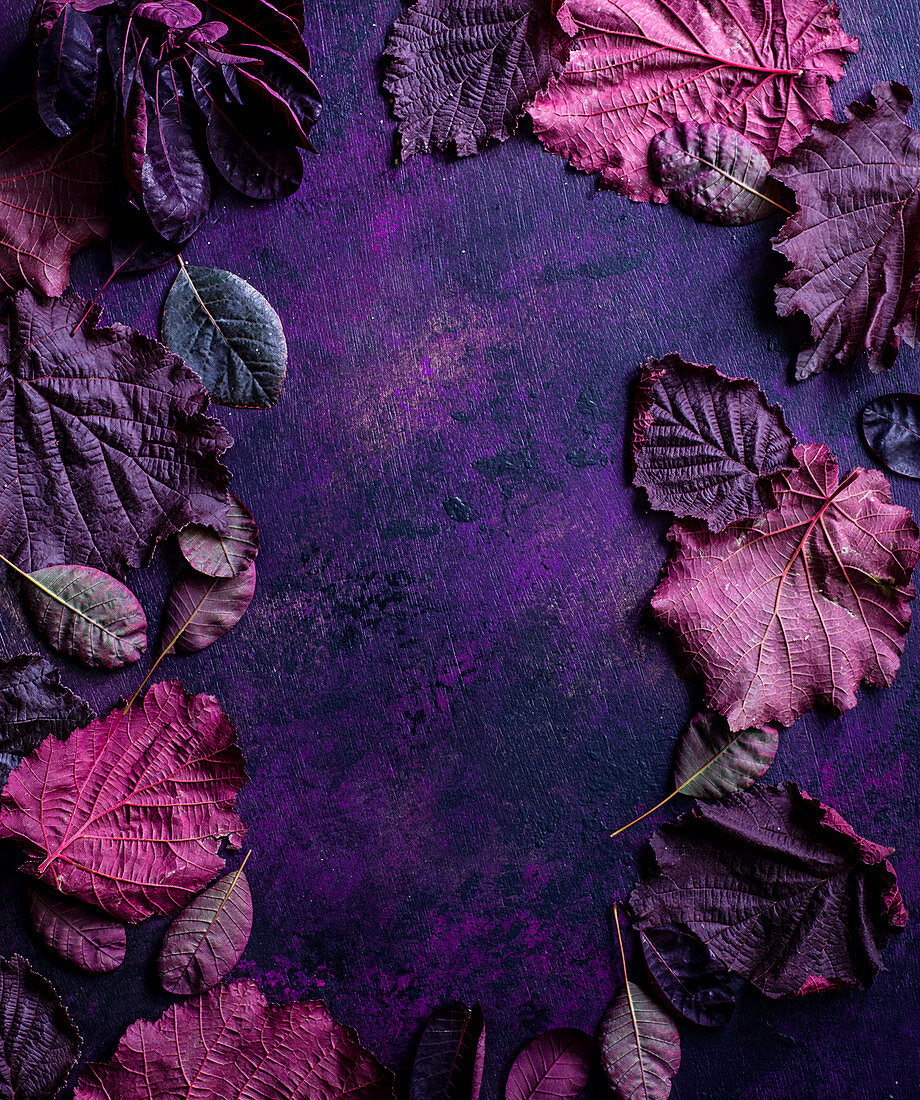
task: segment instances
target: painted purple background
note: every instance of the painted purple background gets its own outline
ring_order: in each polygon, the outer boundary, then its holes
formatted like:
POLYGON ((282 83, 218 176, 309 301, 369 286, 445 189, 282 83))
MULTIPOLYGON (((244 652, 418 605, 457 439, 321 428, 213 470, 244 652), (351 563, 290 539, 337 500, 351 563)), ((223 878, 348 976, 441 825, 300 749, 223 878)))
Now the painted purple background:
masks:
MULTIPOLYGON (((777 221, 730 232, 696 224, 673 209, 629 204, 544 152, 528 132, 467 162, 421 156, 398 168, 378 57, 400 0, 348 4, 318 0, 309 13, 308 39, 327 105, 302 191, 283 205, 262 207, 225 196, 185 254, 187 261, 228 267, 261 288, 279 309, 292 347, 284 399, 271 413, 218 411, 238 441, 229 456, 235 487, 261 523, 260 583, 251 611, 233 634, 201 655, 164 662, 163 673, 218 696, 238 726, 251 778, 241 800, 254 853, 249 868, 257 908, 254 935, 239 970, 276 998, 321 997, 385 1060, 404 1073, 416 1029, 436 1003, 453 996, 482 1001, 488 1024, 487 1094, 496 1098, 515 1048, 547 1026, 595 1026, 619 979, 607 927, 607 908, 633 884, 644 828, 611 842, 606 834, 661 796, 674 743, 696 700, 645 610, 666 554, 663 516, 649 514, 624 479, 623 442, 632 382, 641 359, 670 352, 754 378, 783 406, 799 439, 824 439, 845 466, 868 461, 854 430, 860 405, 882 391, 917 388, 917 355, 905 354, 886 379, 860 370, 790 386, 788 365, 798 330, 774 318, 771 287, 776 271, 768 243, 777 221)), ((868 993, 828 994, 781 1004, 745 993, 732 1024, 718 1033, 684 1028, 684 1060, 672 1094, 678 1100, 917 1097, 920 1069, 919 922, 888 948, 889 969, 868 993)), ((892 845, 908 907, 920 913, 919 639, 914 632, 894 688, 863 694, 858 709, 837 720, 810 714, 785 734, 774 778, 790 777, 838 808, 861 833, 892 845)), ((134 930, 124 968, 92 980, 55 966, 28 937, 13 857, 6 855, 0 914, 4 950, 21 949, 55 980, 85 1031, 89 1055, 106 1056, 130 1021, 166 1008, 151 971, 163 921, 134 930)), ((920 10, 871 0, 852 0, 843 22, 864 44, 834 96, 840 106, 883 77, 920 87, 920 10)), ((154 335, 169 271, 106 290, 106 314, 154 335)), ((137 684, 143 669, 96 677, 68 668, 64 677, 103 711, 137 684)), ((177 561, 169 549, 133 581, 155 625, 177 561)), ((8 587, 1 595, 0 648, 6 656, 36 646, 8 587)), ((25 36, 31 0, 16 0, 0 18, 5 63, 25 36)), ((101 283, 102 259, 86 255, 75 265, 74 286, 90 296, 101 283)), ((920 485, 896 478, 895 499, 920 510, 920 485)))

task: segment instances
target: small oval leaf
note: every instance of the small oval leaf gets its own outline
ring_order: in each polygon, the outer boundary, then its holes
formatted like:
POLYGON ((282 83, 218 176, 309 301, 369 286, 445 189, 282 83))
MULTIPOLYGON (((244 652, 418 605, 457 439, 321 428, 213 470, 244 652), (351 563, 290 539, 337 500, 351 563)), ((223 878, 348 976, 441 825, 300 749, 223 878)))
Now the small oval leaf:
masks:
POLYGON ((60 565, 20 574, 25 582, 22 589, 23 603, 36 628, 57 651, 91 666, 114 669, 137 661, 146 650, 146 617, 139 602, 126 586, 107 574, 92 567, 77 565, 60 565))
POLYGON ((471 1007, 459 1002, 448 1002, 440 1007, 429 1017, 418 1044, 410 1079, 409 1100, 478 1100, 480 1093, 484 1066, 485 1026, 481 1007, 477 1004, 471 1007))
POLYGON ((765 774, 774 761, 779 745, 779 729, 772 725, 732 732, 723 716, 711 711, 703 711, 694 716, 683 734, 676 751, 674 765, 674 786, 686 795, 706 799, 719 799, 748 788, 765 774))
POLYGON ((779 205, 777 185, 769 178, 770 165, 764 155, 744 136, 731 128, 715 123, 698 123, 690 121, 654 136, 649 148, 649 165, 662 187, 677 206, 707 222, 729 226, 745 225, 779 212, 792 213, 779 205))
POLYGON ((242 865, 238 870, 227 874, 196 897, 175 919, 164 937, 158 960, 158 971, 164 990, 174 994, 199 994, 214 986, 224 978, 241 958, 251 933, 253 913, 251 893, 242 865))
POLYGON ((105 973, 116 969, 124 961, 127 940, 125 927, 122 923, 61 895, 48 895, 29 889, 27 895, 30 917, 36 935, 49 950, 81 970, 91 973, 105 973))
POLYGON ((87 116, 96 96, 99 68, 97 47, 90 24, 72 5, 63 8, 38 50, 37 61, 36 103, 42 120, 51 132, 58 137, 68 137, 78 129, 87 116))
POLYGON ((266 299, 248 283, 234 274, 220 269, 188 266, 183 263, 165 302, 161 325, 161 338, 168 348, 180 356, 201 378, 212 399, 218 403, 235 407, 270 408, 279 400, 286 372, 287 346, 280 319, 266 299))
POLYGON ((672 1080, 680 1065, 681 1051, 678 1029, 670 1016, 635 983, 628 981, 611 1002, 601 1022, 598 1037, 602 1066, 608 1082, 618 1100, 666 1100, 670 1093, 672 1080))
POLYGON ((176 580, 170 593, 163 624, 163 638, 167 650, 171 648, 185 652, 197 652, 207 647, 227 633, 239 622, 251 603, 256 583, 255 565, 251 564, 238 576, 226 579, 203 576, 190 568, 185 568, 176 580))
POLYGON ((868 448, 878 462, 891 471, 912 478, 920 478, 920 395, 907 393, 893 393, 877 397, 863 408, 860 419, 863 438, 868 448))
POLYGON ((191 567, 201 573, 212 577, 229 578, 237 576, 255 560, 259 549, 259 531, 254 519, 246 507, 230 493, 226 531, 222 534, 204 525, 191 525, 178 533, 178 542, 183 556, 191 567))
POLYGON ((571 1028, 556 1028, 548 1031, 536 1038, 522 1050, 511 1067, 506 1085, 505 1100, 577 1100, 587 1086, 595 1048, 594 1040, 583 1031, 571 1028))
POLYGON ((728 1023, 734 1010, 735 996, 728 971, 713 959, 708 949, 695 934, 665 928, 652 928, 638 931, 644 959, 652 981, 659 994, 678 1014, 694 1024, 710 1027, 722 1026, 728 1023))

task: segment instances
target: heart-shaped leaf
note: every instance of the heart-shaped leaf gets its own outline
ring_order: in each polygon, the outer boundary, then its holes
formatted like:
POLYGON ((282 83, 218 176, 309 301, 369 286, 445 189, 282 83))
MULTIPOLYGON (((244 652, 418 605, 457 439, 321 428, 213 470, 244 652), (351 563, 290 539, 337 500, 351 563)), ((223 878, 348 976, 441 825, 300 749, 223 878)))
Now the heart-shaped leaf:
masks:
POLYGON ((57 894, 49 894, 30 889, 27 894, 29 912, 35 933, 44 945, 61 958, 82 970, 92 973, 106 973, 120 966, 125 957, 127 940, 125 925, 86 906, 57 894))
POLYGON ((53 648, 88 665, 115 668, 137 661, 146 650, 146 617, 140 603, 127 587, 107 574, 88 566, 74 565, 53 566, 27 574, 6 561, 23 579, 22 596, 23 604, 37 629, 53 648))
POLYGON ((245 570, 257 557, 259 546, 259 535, 258 528, 250 512, 236 497, 230 494, 226 529, 223 534, 203 525, 191 525, 178 533, 178 541, 183 557, 193 569, 207 576, 226 578, 235 577, 245 570))
POLYGON ((235 407, 268 408, 276 404, 280 396, 287 366, 287 346, 280 318, 265 298, 247 282, 230 272, 220 269, 189 266, 180 260, 180 270, 165 301, 161 324, 161 340, 197 372, 214 402, 235 407))
POLYGON ((161 24, 173 30, 179 30, 188 29, 197 25, 201 20, 201 11, 189 0, 144 0, 133 7, 133 13, 134 17, 142 17, 161 24))
POLYGON ((920 395, 905 393, 893 393, 877 397, 863 408, 860 419, 861 430, 866 444, 876 460, 893 472, 912 478, 920 478, 920 395))
POLYGON ((485 1039, 485 1025, 481 1007, 477 1004, 471 1007, 459 1002, 448 1002, 440 1007, 429 1017, 418 1044, 410 1079, 409 1100, 442 1100, 446 1097, 456 1100, 478 1100, 481 1088, 484 1065, 485 1039))
POLYGON ((768 177, 770 165, 763 153, 738 131, 717 123, 700 123, 690 121, 654 136, 649 149, 649 162, 657 181, 675 205, 707 222, 729 226, 746 225, 780 212, 792 213, 778 202, 778 187, 768 177))
POLYGON ((706 799, 719 799, 749 787, 766 773, 775 758, 779 744, 779 731, 774 725, 731 732, 723 716, 705 710, 693 717, 680 740, 674 762, 674 786, 686 795, 706 799))
POLYGON ((735 996, 728 971, 714 960, 709 951, 698 937, 689 933, 663 928, 650 928, 639 933, 644 958, 650 975, 659 994, 678 1014, 694 1024, 710 1027, 722 1026, 729 1021, 734 1010, 735 996))
POLYGON ((179 913, 165 935, 158 959, 158 971, 161 983, 167 992, 180 995, 202 993, 222 980, 238 962, 244 951, 251 932, 253 913, 250 888, 243 869, 244 865, 224 876, 200 894, 179 913))
POLYGON ((627 981, 608 1007, 600 1024, 598 1039, 602 1067, 609 1085, 618 1100, 667 1100, 671 1090, 672 1079, 680 1066, 681 1050, 678 1030, 672 1018, 634 982, 627 981))
POLYGON ((84 122, 95 100, 99 71, 98 51, 93 32, 88 21, 72 5, 64 6, 38 51, 37 66, 36 100, 40 116, 50 131, 58 137, 69 137, 84 122))
POLYGON ((584 1032, 574 1028, 556 1028, 548 1031, 537 1037, 522 1050, 511 1067, 505 1088, 505 1100, 577 1100, 586 1087, 590 1076, 595 1047, 594 1040, 584 1032))
POLYGON ((162 630, 166 651, 172 648, 185 652, 196 652, 205 648, 223 636, 239 622, 251 603, 256 583, 256 567, 251 563, 240 575, 226 579, 204 576, 189 568, 184 569, 175 582, 169 596, 162 630))

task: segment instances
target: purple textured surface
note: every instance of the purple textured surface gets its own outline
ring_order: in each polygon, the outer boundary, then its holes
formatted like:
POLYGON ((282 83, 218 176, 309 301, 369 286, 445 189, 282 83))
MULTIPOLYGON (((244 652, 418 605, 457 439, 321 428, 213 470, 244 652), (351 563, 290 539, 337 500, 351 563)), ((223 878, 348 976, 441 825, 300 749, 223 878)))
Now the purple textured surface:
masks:
MULTIPOLYGON (((606 834, 662 795, 676 738, 697 704, 646 610, 666 552, 663 516, 648 514, 625 478, 623 446, 633 382, 640 361, 671 352, 758 380, 800 440, 824 440, 846 468, 868 462, 855 429, 858 409, 879 392, 917 388, 918 355, 905 353, 888 377, 872 378, 864 366, 793 386, 789 367, 799 329, 774 317, 771 286, 779 267, 768 246, 778 220, 732 231, 696 224, 672 208, 630 204, 568 169, 526 133, 465 162, 430 156, 394 165, 394 123, 380 88, 380 53, 400 0, 370 0, 359 7, 323 0, 309 5, 307 38, 327 104, 300 194, 270 207, 224 197, 184 254, 187 262, 228 267, 262 290, 281 314, 292 355, 282 402, 270 412, 216 410, 238 442, 227 455, 237 495, 251 508, 263 533, 256 598, 239 628, 202 654, 163 661, 162 673, 217 696, 238 727, 251 778, 239 802, 249 829, 255 931, 237 975, 255 978, 271 998, 320 997, 383 1059, 404 1072, 416 1031, 435 1004, 454 997, 483 1003, 488 1031, 485 1096, 496 1097, 516 1049, 547 1026, 595 1027, 619 980, 607 926, 607 907, 635 882, 639 847, 660 817, 613 841, 606 834)), ((889 969, 867 993, 826 994, 778 1004, 746 992, 729 1027, 707 1034, 686 1027, 675 1100, 913 1099, 920 1068, 920 923, 911 923, 885 952, 889 969)), ((858 708, 839 719, 810 714, 785 733, 771 781, 789 778, 838 809, 862 835, 891 845, 908 909, 920 910, 919 637, 913 633, 895 686, 863 694, 858 708)), ((0 887, 0 935, 54 979, 86 1034, 89 1055, 106 1055, 129 1022, 171 1003, 156 991, 154 962, 163 922, 132 930, 124 968, 91 980, 61 969, 28 938, 19 879, 6 874, 0 887)), ((858 0, 843 12, 844 27, 864 42, 833 97, 840 106, 883 77, 920 86, 920 10, 858 0)), ((103 294, 106 315, 152 334, 173 269, 117 283, 103 294)), ((137 685, 144 669, 92 676, 68 667, 64 677, 101 712, 137 685)), ((130 577, 155 628, 179 555, 161 550, 155 567, 130 577)), ((36 647, 10 584, 0 592, 0 652, 36 647)), ((30 4, 17 0, 0 18, 4 60, 25 36, 30 4)), ((106 268, 100 255, 75 263, 74 286, 92 297, 106 268)), ((920 486, 895 478, 895 499, 920 510, 920 486)))

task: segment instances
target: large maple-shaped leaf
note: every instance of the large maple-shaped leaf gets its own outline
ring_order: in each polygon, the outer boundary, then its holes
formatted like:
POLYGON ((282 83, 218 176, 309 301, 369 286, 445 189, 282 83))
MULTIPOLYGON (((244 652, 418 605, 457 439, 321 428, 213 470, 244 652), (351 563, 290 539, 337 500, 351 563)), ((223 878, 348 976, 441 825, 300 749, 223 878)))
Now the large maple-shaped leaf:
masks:
POLYGON ((57 564, 88 564, 121 575, 127 567, 145 564, 158 540, 193 521, 208 522, 226 511, 229 473, 217 458, 232 442, 218 421, 204 414, 209 398, 196 375, 162 345, 122 325, 96 328, 99 312, 95 307, 77 328, 87 304, 72 294, 58 300, 41 300, 28 290, 12 298, 0 323, 0 551, 26 571, 57 564))
POLYGON ((777 311, 784 317, 801 310, 811 321, 811 340, 798 355, 795 375, 801 380, 835 363, 846 365, 863 352, 869 352, 869 365, 875 372, 888 368, 895 359, 901 338, 913 348, 917 342, 920 307, 920 134, 904 121, 913 98, 908 90, 899 84, 878 84, 873 90, 875 105, 851 104, 846 123, 820 125, 787 161, 775 167, 773 175, 794 192, 797 206, 773 244, 793 265, 776 290, 777 311))
POLYGON ((881 951, 891 934, 904 926, 907 916, 888 857, 892 850, 858 836, 837 813, 788 783, 781 787, 756 787, 716 803, 704 803, 654 834, 651 843, 657 866, 652 876, 633 891, 630 900, 640 928, 662 925, 685 925, 701 938, 717 961, 747 978, 768 996, 803 994, 831 988, 868 985, 881 968, 881 951))
POLYGON ((524 107, 560 72, 568 54, 570 41, 554 16, 552 0, 417 0, 394 24, 385 50, 391 62, 384 87, 393 94, 395 113, 400 122, 402 156, 454 145, 459 156, 474 154, 491 139, 505 140, 513 131, 524 107))
POLYGON ((27 285, 48 295, 60 295, 68 285, 71 258, 79 250, 108 236, 106 193, 109 179, 110 143, 107 125, 98 117, 63 143, 49 133, 29 103, 17 102, 0 112, 0 289, 19 289, 27 285))
POLYGON ((126 711, 121 706, 60 742, 50 737, 11 774, 0 800, 0 836, 18 840, 30 856, 21 870, 124 921, 136 922, 154 914, 170 914, 181 908, 223 868, 222 843, 238 846, 246 829, 233 807, 246 776, 232 725, 215 699, 206 695, 188 695, 176 681, 153 684, 142 700, 126 711))
POLYGON ((216 987, 208 994, 173 1006, 157 1021, 140 1020, 129 1028, 109 1063, 87 1065, 77 1085, 76 1100, 216 1100, 383 1100, 393 1100, 392 1075, 359 1045, 354 1032, 333 1020, 322 1003, 269 1004, 252 981, 216 987))
POLYGON ((909 579, 920 554, 919 532, 909 510, 892 503, 890 486, 882 473, 855 468, 841 483, 836 462, 825 446, 812 444, 794 449, 801 468, 774 476, 772 487, 778 506, 757 519, 733 524, 720 534, 711 533, 702 523, 677 521, 668 534, 676 548, 651 602, 656 617, 674 632, 687 674, 703 677, 707 705, 725 716, 732 730, 763 726, 771 721, 787 725, 819 702, 840 713, 854 706, 859 683, 889 686, 899 666, 915 590, 909 579))
POLYGON ((744 135, 771 160, 801 142, 817 119, 833 117, 827 83, 840 77, 848 53, 856 52, 858 42, 841 32, 835 5, 819 0, 565 0, 558 13, 563 30, 579 36, 580 48, 573 50, 563 74, 529 109, 543 145, 585 171, 597 171, 617 190, 637 200, 666 201, 666 195, 649 174, 649 142, 659 133, 686 121, 722 123, 744 135))

